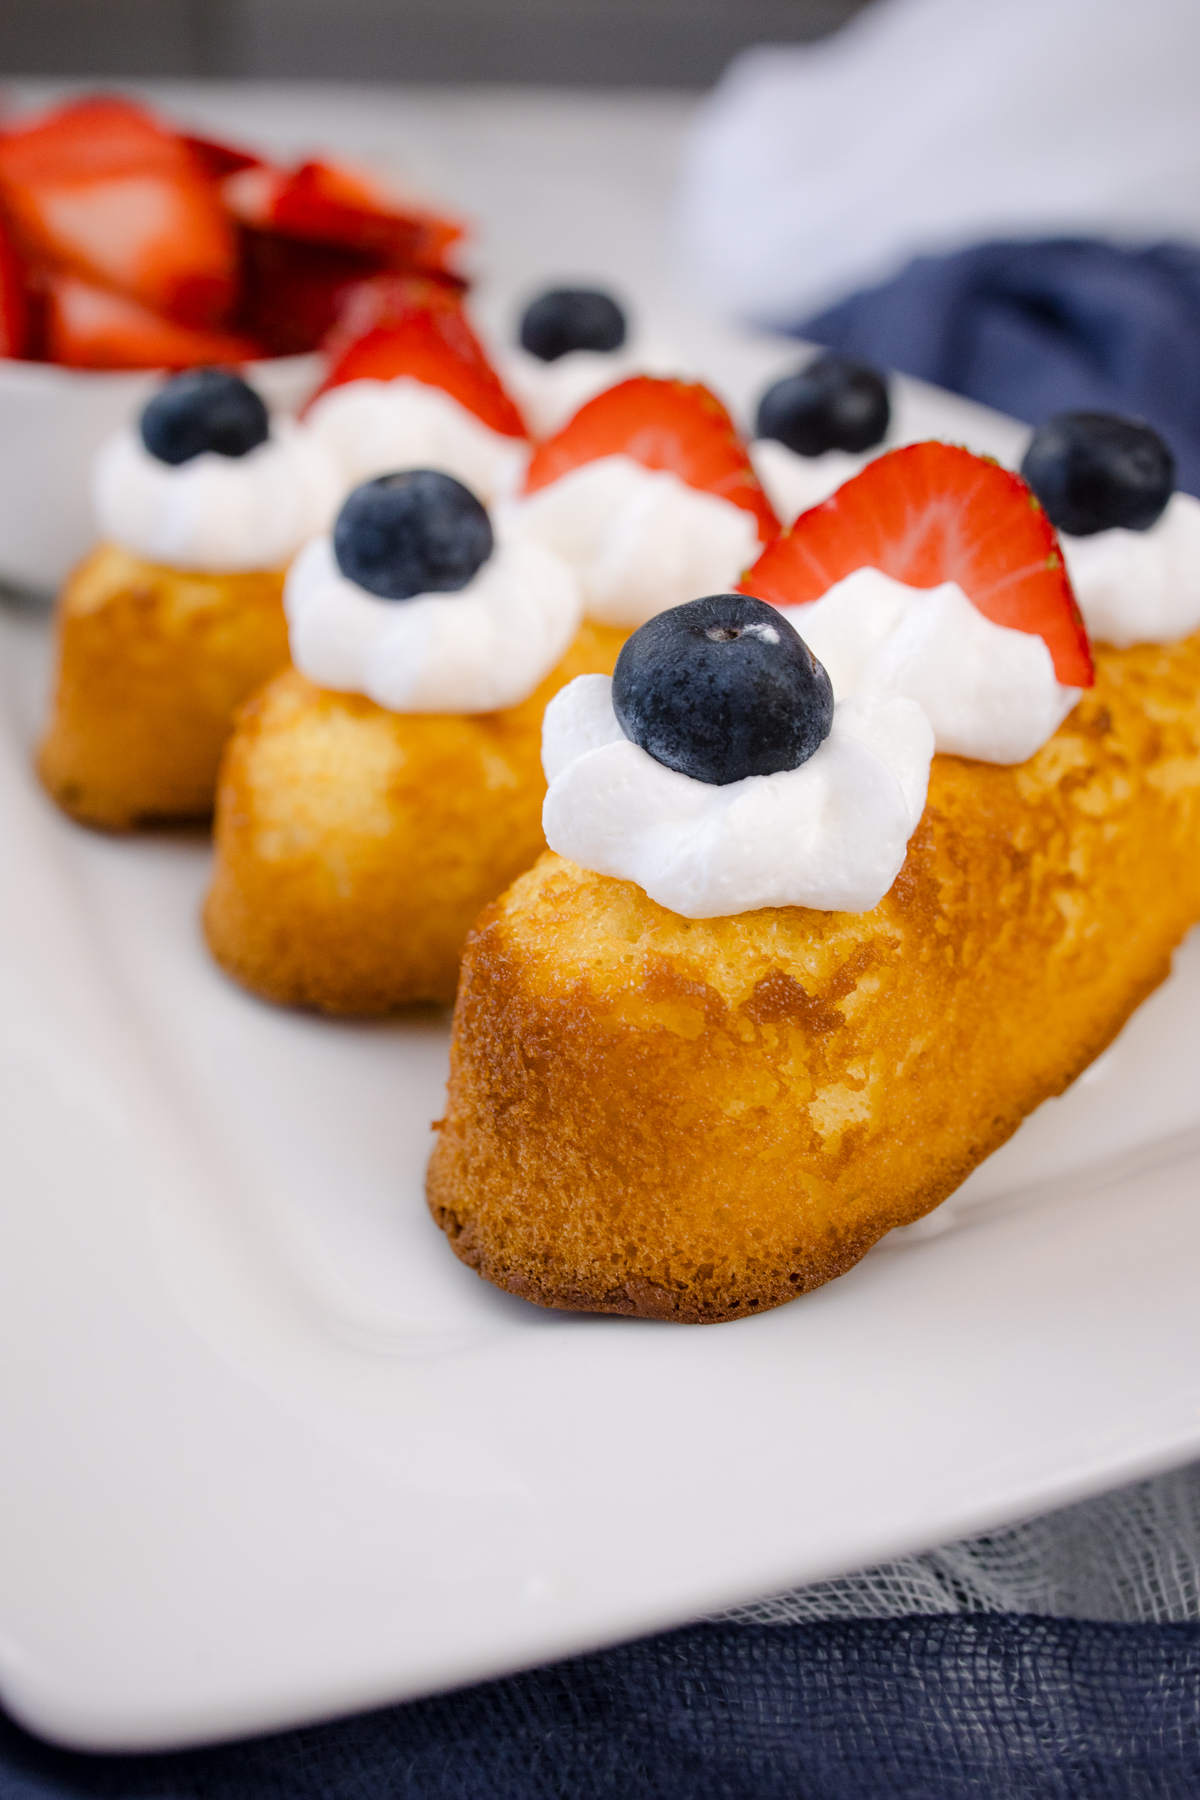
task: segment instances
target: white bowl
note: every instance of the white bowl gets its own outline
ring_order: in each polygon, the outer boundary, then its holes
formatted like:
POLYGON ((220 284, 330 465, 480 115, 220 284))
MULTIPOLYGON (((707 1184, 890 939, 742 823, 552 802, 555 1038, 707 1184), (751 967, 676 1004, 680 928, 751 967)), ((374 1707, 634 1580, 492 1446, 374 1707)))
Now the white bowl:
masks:
MULTIPOLYGON (((90 470, 96 450, 109 434, 137 415, 148 396, 165 377, 162 371, 92 371, 0 358, 0 582, 32 592, 53 592, 97 538, 90 503, 90 470)), ((314 354, 266 359, 248 366, 247 375, 273 410, 294 411, 316 386, 323 366, 319 356, 314 354)))

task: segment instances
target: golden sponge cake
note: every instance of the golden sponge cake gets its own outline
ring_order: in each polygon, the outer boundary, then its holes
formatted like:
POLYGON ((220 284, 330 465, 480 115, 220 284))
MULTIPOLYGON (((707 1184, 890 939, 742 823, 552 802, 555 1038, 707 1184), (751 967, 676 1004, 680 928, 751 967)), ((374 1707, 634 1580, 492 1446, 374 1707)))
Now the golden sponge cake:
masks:
POLYGON ((1200 636, 1179 644, 1096 651, 1096 685, 1037 754, 1016 768, 936 756, 924 815, 892 891, 865 915, 783 908, 697 922, 664 910, 630 882, 589 873, 548 853, 483 914, 467 945, 455 1016, 449 1103, 428 1175, 429 1206, 459 1256, 493 1283, 545 1306, 700 1322, 732 1319, 777 1305, 846 1271, 884 1233, 932 1209, 1044 1099, 1064 1090, 1168 972, 1172 949, 1200 915, 1200 636))
POLYGON ((580 672, 611 672, 625 633, 585 622, 567 655, 527 700, 507 711, 470 715, 395 713, 360 695, 324 690, 292 670, 271 683, 242 710, 222 767, 216 831, 216 869, 204 916, 208 941, 217 959, 242 985, 270 1000, 348 1014, 381 1014, 413 1002, 449 1003, 454 996, 463 942, 479 909, 533 862, 545 844, 540 820, 545 787, 540 760, 542 715, 551 695, 580 672))
POLYGON ((282 605, 283 571, 214 574, 186 572, 150 563, 107 542, 97 547, 73 572, 60 596, 56 618, 58 669, 51 719, 37 758, 41 780, 60 806, 82 823, 116 832, 161 822, 206 819, 212 811, 220 755, 237 707, 251 692, 288 663, 287 629, 282 605))

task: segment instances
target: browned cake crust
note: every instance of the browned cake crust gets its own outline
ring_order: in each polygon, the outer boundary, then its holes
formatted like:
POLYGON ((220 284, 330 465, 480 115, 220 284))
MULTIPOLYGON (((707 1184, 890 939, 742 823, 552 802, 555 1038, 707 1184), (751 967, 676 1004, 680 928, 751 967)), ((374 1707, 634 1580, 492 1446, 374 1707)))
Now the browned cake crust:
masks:
POLYGON ((482 916, 468 943, 456 1010, 448 1107, 428 1176, 429 1205, 459 1256, 492 1282, 546 1306, 697 1322, 728 1320, 777 1305, 846 1271, 884 1233, 935 1206, 1045 1098, 1063 1091, 1168 972, 1172 949, 1200 912, 1200 636, 1170 649, 1099 650, 1097 684, 1044 749, 1016 770, 937 756, 926 810, 893 891, 868 915, 779 908, 697 923, 668 912, 629 882, 593 875, 549 853, 482 916))
POLYGON ((50 723, 37 758, 40 778, 57 803, 82 823, 118 832, 169 820, 203 819, 211 815, 220 754, 240 701, 288 662, 287 628, 282 605, 283 571, 224 574, 186 573, 145 562, 110 544, 101 544, 74 570, 61 593, 56 616, 57 680, 50 723))
POLYGON ((551 695, 580 672, 610 672, 626 633, 585 623, 568 654, 529 699, 514 709, 485 715, 393 714, 361 696, 320 689, 293 671, 272 682, 242 710, 222 767, 216 824, 216 867, 204 917, 212 952, 235 980, 264 998, 346 1014, 381 1014, 411 1002, 453 1000, 464 939, 480 908, 532 863, 544 846, 540 816, 545 787, 540 760, 541 720, 551 695))

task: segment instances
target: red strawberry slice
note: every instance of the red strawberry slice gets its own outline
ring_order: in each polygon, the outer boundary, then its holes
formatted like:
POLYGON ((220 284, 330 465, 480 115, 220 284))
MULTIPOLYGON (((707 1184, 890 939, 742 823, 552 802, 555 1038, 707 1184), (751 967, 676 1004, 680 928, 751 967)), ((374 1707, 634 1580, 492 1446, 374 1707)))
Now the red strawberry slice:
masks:
POLYGON ((290 173, 264 165, 246 169, 224 182, 223 193, 226 205, 243 224, 271 229, 283 235, 369 253, 387 265, 445 274, 447 249, 465 234, 460 222, 438 215, 412 196, 390 187, 368 173, 325 162, 309 161, 290 173))
POLYGON ((235 236, 213 183, 205 179, 189 148, 137 107, 118 99, 94 98, 69 104, 30 126, 0 134, 0 197, 18 236, 31 256, 126 294, 143 305, 193 326, 215 324, 226 316, 234 298, 237 248, 235 236))
POLYGON ((315 350, 332 327, 352 286, 379 273, 378 259, 330 245, 307 243, 272 232, 242 227, 241 298, 237 322, 272 355, 291 355, 315 350))
POLYGON ((526 476, 526 492, 534 492, 582 465, 608 455, 625 454, 653 470, 667 470, 692 487, 721 497, 756 515, 761 542, 769 544, 781 528, 750 462, 747 450, 724 406, 708 388, 674 379, 636 376, 610 388, 586 403, 563 428, 535 450, 526 476))
POLYGON ((153 368, 177 369, 196 365, 242 363, 258 354, 258 347, 248 339, 228 333, 187 327, 156 314, 124 296, 90 285, 70 276, 51 277, 47 288, 46 347, 49 360, 74 367, 120 369, 153 368))
POLYGON ((990 460, 948 444, 924 441, 879 456, 823 503, 800 516, 764 553, 744 578, 741 589, 781 607, 818 600, 832 585, 862 567, 872 567, 911 586, 927 589, 953 580, 984 615, 997 624, 1042 636, 1051 652, 1058 680, 1066 686, 1089 687, 1094 678, 1087 635, 1066 574, 1054 529, 1024 480, 990 460))
POLYGON ((208 179, 217 183, 240 170, 260 165, 261 159, 254 153, 216 140, 184 133, 180 139, 187 149, 201 172, 208 179))
POLYGON ((525 425, 467 321, 457 292, 431 281, 386 274, 355 286, 325 347, 334 366, 318 394, 356 379, 388 380, 405 375, 446 392, 490 428, 504 436, 525 437, 525 425))
POLYGON ((24 271, 11 238, 0 221, 0 357, 18 358, 29 354, 31 349, 31 318, 24 271))

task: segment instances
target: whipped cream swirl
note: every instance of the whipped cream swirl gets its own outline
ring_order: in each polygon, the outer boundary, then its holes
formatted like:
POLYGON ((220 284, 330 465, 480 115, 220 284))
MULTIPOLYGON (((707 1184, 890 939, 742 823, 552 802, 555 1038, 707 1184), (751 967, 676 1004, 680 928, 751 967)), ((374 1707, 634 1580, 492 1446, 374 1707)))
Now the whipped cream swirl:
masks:
POLYGON ((136 428, 123 429, 103 445, 94 464, 92 483, 94 514, 102 537, 151 562, 181 570, 220 573, 276 569, 286 564, 305 541, 328 529, 342 494, 342 481, 324 448, 304 426, 289 420, 273 420, 269 439, 236 458, 207 451, 175 466, 160 461, 146 449, 136 428))
POLYGON ((643 335, 611 352, 580 349, 565 354, 547 363, 518 347, 498 349, 495 360, 508 390, 512 394, 535 437, 544 438, 556 433, 586 402, 608 388, 639 374, 664 377, 683 375, 682 359, 665 342, 643 335))
POLYGON ((381 599, 346 578, 339 569, 329 536, 310 542, 289 570, 284 595, 293 664, 321 687, 364 694, 389 711, 419 713, 483 713, 513 707, 527 698, 562 658, 578 630, 583 606, 573 571, 541 543, 504 537, 470 582, 458 592, 425 594, 401 601, 381 599))
POLYGON ((752 513, 722 498, 692 488, 670 471, 653 471, 626 455, 611 455, 586 463, 518 503, 514 513, 522 532, 539 538, 571 564, 580 576, 587 614, 603 624, 637 627, 662 611, 708 593, 728 591, 760 551, 757 521, 752 513))
POLYGON ((362 378, 328 390, 313 403, 305 419, 341 471, 344 491, 380 474, 412 468, 433 468, 457 478, 489 505, 517 491, 530 451, 526 441, 495 432, 445 391, 405 375, 386 381, 362 378))
POLYGON ((998 625, 987 619, 952 581, 931 589, 912 588, 872 568, 862 568, 835 585, 816 602, 780 609, 827 669, 836 695, 903 696, 919 704, 932 725, 937 751, 998 764, 1022 763, 1046 742, 1077 703, 1081 690, 1059 685, 1049 649, 1040 636, 998 625))
POLYGON ((811 758, 795 769, 714 786, 667 768, 623 735, 612 708, 610 678, 589 674, 575 679, 549 703, 543 726, 543 763, 549 786, 542 817, 547 843, 558 853, 592 871, 633 881, 661 905, 688 918, 720 917, 765 907, 796 906, 855 912, 869 911, 886 895, 904 863, 907 843, 923 812, 934 745, 932 731, 920 707, 910 700, 863 696, 836 704, 831 732, 811 758))
POLYGON ((1090 636, 1121 649, 1140 643, 1172 643, 1200 629, 1200 499, 1177 491, 1156 523, 1145 532, 1114 528, 1083 537, 1058 534, 1070 579, 1090 636))
POLYGON ((800 456, 775 439, 755 439, 748 448, 754 469, 777 515, 785 527, 791 524, 799 515, 827 499, 871 460, 894 446, 881 444, 864 453, 851 453, 834 449, 815 457, 800 456))

